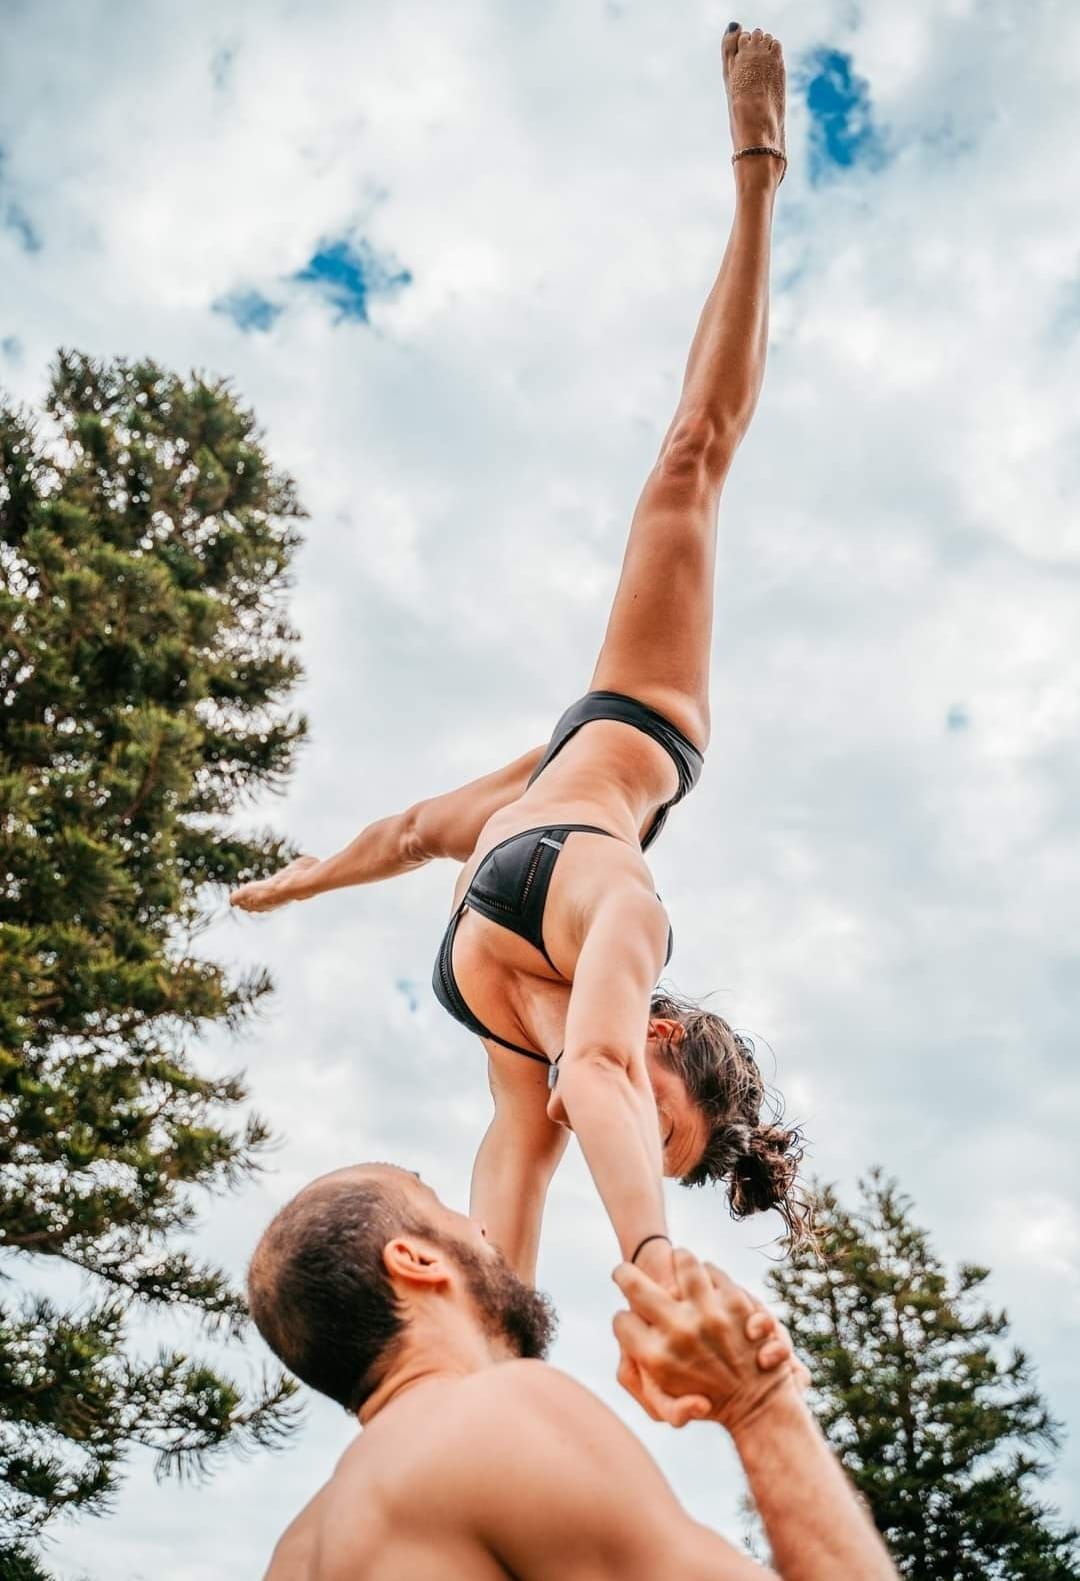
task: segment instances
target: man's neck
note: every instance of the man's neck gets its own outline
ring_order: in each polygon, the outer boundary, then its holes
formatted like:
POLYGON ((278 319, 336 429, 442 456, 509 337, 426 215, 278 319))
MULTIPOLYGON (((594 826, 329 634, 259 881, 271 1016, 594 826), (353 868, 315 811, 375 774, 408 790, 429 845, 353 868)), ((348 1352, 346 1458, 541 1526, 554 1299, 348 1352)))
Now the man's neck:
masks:
POLYGON ((443 1324, 434 1332, 423 1321, 410 1323, 405 1340, 382 1381, 368 1398, 359 1413, 359 1423, 365 1427, 380 1413, 420 1385, 459 1380, 511 1358, 511 1352, 505 1341, 487 1336, 473 1323, 443 1324))

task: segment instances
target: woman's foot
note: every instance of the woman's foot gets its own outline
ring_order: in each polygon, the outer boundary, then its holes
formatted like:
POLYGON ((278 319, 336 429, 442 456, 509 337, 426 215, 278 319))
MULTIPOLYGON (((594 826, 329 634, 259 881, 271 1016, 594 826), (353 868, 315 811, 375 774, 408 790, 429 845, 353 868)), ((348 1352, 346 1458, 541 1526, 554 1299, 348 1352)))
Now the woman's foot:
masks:
POLYGON ((230 905, 248 912, 268 912, 292 901, 307 897, 303 879, 311 868, 318 865, 318 859, 312 856, 300 856, 271 878, 251 882, 240 887, 229 896, 230 905))
MULTIPOLYGON (((785 152, 785 68, 781 45, 772 35, 759 29, 749 32, 732 23, 724 37, 722 49, 724 82, 727 93, 734 153, 749 148, 769 147, 785 152)), ((777 182, 783 174, 784 161, 771 154, 753 154, 738 163, 770 168, 777 182)))

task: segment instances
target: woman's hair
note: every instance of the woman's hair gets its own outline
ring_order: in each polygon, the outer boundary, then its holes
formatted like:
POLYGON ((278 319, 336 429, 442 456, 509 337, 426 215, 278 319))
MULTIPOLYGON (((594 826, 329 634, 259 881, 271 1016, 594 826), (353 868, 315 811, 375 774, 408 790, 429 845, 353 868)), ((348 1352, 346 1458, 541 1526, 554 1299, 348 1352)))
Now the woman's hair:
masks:
POLYGON ((669 1069, 681 1078, 689 1097, 708 1122, 708 1135, 702 1159, 680 1181, 685 1187, 726 1180, 731 1213, 737 1219, 775 1208, 786 1224, 788 1248, 814 1243, 812 1206, 799 1188, 798 1167, 804 1151, 801 1129, 781 1126, 782 1104, 778 1094, 766 1086, 756 1059, 751 1039, 734 1031, 722 1017, 659 988, 652 996, 651 1016, 679 1023, 683 1036, 665 1043, 661 1057, 669 1069), (767 1123, 761 1123, 762 1106, 768 1107, 767 1123))

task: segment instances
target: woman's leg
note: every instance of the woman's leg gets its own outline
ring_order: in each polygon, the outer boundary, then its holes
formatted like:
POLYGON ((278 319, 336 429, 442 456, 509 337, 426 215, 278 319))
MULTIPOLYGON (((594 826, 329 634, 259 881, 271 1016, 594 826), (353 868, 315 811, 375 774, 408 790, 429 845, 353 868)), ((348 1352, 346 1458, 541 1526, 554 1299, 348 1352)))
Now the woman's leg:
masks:
MULTIPOLYGON (((617 593, 591 687, 627 693, 663 712, 703 750, 709 735, 708 693, 717 515, 721 488, 736 450, 751 421, 763 378, 767 343, 769 257, 774 198, 784 166, 775 156, 753 155, 733 164, 736 200, 732 231, 719 274, 705 305, 691 349, 679 406, 634 515, 617 593)), ((779 42, 759 31, 727 33, 723 43, 724 71, 735 149, 764 144, 783 147, 784 67, 779 42)))

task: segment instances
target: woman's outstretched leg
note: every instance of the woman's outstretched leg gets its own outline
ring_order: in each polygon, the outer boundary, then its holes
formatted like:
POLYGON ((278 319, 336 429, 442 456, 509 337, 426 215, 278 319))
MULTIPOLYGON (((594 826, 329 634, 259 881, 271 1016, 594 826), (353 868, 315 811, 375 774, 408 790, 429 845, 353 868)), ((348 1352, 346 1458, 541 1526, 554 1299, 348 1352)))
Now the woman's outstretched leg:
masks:
MULTIPOLYGON (((775 193, 784 168, 781 160, 767 153, 740 158, 733 166, 736 200, 732 231, 719 273, 703 310, 691 349, 678 408, 634 515, 620 580, 591 687, 628 693, 662 711, 703 749, 709 734, 708 678, 710 660, 717 511, 722 486, 735 452, 751 420, 763 379, 767 344, 770 240, 775 193)), ((734 151, 760 145, 783 149, 785 72, 780 44, 766 33, 739 31, 733 24, 722 45, 734 151)))

